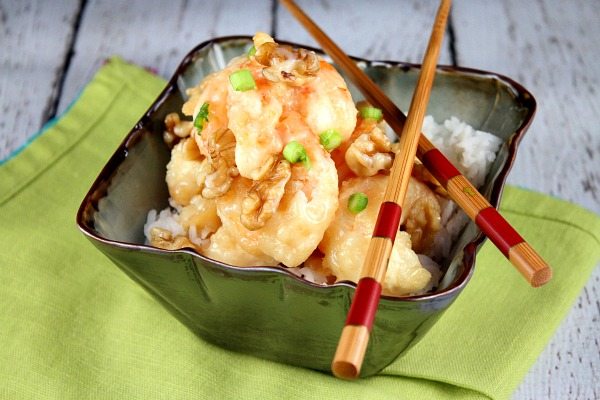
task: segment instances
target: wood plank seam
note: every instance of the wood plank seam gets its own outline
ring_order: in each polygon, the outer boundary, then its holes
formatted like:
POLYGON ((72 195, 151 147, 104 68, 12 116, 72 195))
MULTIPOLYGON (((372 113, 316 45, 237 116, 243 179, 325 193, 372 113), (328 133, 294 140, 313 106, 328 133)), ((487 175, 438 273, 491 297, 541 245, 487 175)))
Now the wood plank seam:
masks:
POLYGON ((277 0, 271 0, 271 21, 270 32, 270 36, 274 38, 277 38, 277 25, 278 19, 279 1, 277 0))
POLYGON ((74 55, 74 49, 83 17, 84 11, 87 4, 87 0, 80 0, 76 16, 73 22, 72 32, 68 39, 69 40, 67 50, 64 61, 60 69, 56 72, 55 82, 53 85, 53 91, 42 114, 42 119, 40 125, 40 129, 50 120, 55 117, 62 94, 67 74, 74 55))
POLYGON ((455 33, 453 16, 453 12, 451 9, 448 19, 447 29, 448 47, 452 66, 458 66, 458 58, 456 46, 456 37, 455 33))

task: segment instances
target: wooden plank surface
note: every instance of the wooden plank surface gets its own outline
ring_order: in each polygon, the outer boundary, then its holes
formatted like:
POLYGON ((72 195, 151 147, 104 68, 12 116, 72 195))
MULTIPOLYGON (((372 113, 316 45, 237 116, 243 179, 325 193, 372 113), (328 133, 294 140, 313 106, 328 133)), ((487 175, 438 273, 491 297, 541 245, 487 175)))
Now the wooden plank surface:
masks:
MULTIPOLYGON (((0 119, 0 160, 29 139, 56 110, 60 113, 69 105, 104 60, 115 53, 141 65, 154 67, 164 78, 170 76, 183 55, 196 44, 211 37, 235 34, 251 34, 258 30, 274 31, 279 38, 315 45, 313 41, 282 7, 274 7, 273 1, 157 1, 64 0, 60 2, 0 0, 0 108, 4 116, 0 119)), ((597 87, 600 76, 600 52, 596 43, 600 34, 600 9, 596 3, 582 0, 573 1, 455 0, 452 22, 454 41, 447 40, 440 62, 491 70, 511 76, 525 85, 538 99, 539 111, 523 144, 508 182, 571 200, 600 213, 600 135, 595 132, 600 100, 597 87)), ((301 0, 301 4, 332 38, 351 54, 364 57, 419 62, 429 33, 426 28, 433 17, 438 2, 413 0, 368 2, 341 2, 333 0, 301 0)), ((517 399, 590 399, 600 398, 600 272, 597 268, 572 310, 513 397, 517 399)))
POLYGON ((59 87, 65 62, 72 37, 80 3, 76 0, 63 1, 59 8, 52 2, 41 0, 16 1, 2 0, 0 4, 0 108, 2 115, 0 119, 0 161, 24 144, 26 140, 39 130, 52 112, 57 91, 59 87))
POLYGON ((600 111, 600 52, 598 48, 600 33, 599 3, 581 0, 572 2, 532 1, 507 0, 500 2, 490 0, 473 2, 457 2, 454 11, 455 43, 458 63, 465 66, 492 70, 513 77, 527 87, 538 100, 538 112, 531 128, 520 146, 520 153, 509 179, 511 183, 548 193, 580 204, 596 212, 600 212, 600 136, 597 128, 600 111))
MULTIPOLYGON (((597 128, 600 109, 600 52, 597 47, 600 34, 600 22, 597 2, 581 1, 566 2, 505 0, 501 2, 489 0, 473 2, 456 2, 453 16, 457 62, 463 66, 492 70, 513 77, 530 90, 538 100, 538 112, 530 129, 520 146, 518 157, 509 178, 510 183, 547 193, 578 203, 596 212, 600 212, 600 136, 597 128)), ((514 395, 518 399, 600 399, 600 277, 600 268, 597 268, 570 313, 514 395)))
POLYGON ((184 55, 196 45, 213 37, 240 34, 251 34, 259 30, 270 31, 272 23, 271 3, 267 1, 239 2, 234 0, 212 1, 201 1, 171 0, 149 1, 142 0, 120 1, 101 0, 88 2, 83 16, 82 23, 75 46, 75 55, 69 69, 58 111, 63 111, 74 99, 105 59, 113 55, 119 55, 136 64, 153 68, 163 77, 171 76, 184 55))
MULTIPOLYGON (((370 59, 385 60, 396 60, 421 63, 430 33, 430 27, 433 22, 438 5, 437 1, 409 0, 411 1, 382 0, 377 2, 355 1, 345 3, 333 0, 297 0, 296 3, 303 8, 316 23, 345 51, 351 55, 370 59), (392 18, 382 18, 382 11, 392 18)), ((282 5, 277 8, 276 33, 278 38, 312 46, 320 47, 282 5)), ((449 39, 446 34, 439 61, 440 64, 451 64, 449 49, 449 39)))

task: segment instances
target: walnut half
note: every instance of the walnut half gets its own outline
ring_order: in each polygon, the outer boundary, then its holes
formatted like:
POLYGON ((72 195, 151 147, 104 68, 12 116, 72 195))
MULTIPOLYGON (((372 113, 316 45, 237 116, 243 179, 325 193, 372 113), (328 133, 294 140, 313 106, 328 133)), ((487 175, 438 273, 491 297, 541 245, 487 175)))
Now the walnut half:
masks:
POLYGON ((345 160, 350 169, 358 176, 373 176, 380 171, 391 168, 393 158, 392 147, 390 141, 380 128, 376 126, 369 132, 361 133, 347 149, 345 155, 345 160))
POLYGON ((255 182, 242 202, 242 212, 240 218, 242 224, 249 230, 256 230, 262 228, 277 209, 285 191, 285 187, 291 176, 291 167, 289 162, 282 160, 274 166, 264 179, 255 182))
POLYGON ((154 246, 160 248, 169 250, 173 250, 180 249, 186 247, 193 248, 197 248, 188 238, 184 236, 175 236, 169 231, 165 229, 155 227, 150 230, 150 243, 154 246))
POLYGON ((264 77, 270 81, 275 82, 284 82, 294 86, 298 86, 302 85, 315 77, 320 69, 320 63, 318 57, 314 52, 299 48, 297 49, 287 45, 280 45, 274 42, 271 37, 263 33, 259 33, 254 38, 256 52, 254 56, 256 61, 265 67, 262 71, 264 77))
POLYGON ((207 158, 212 172, 207 175, 203 185, 205 185, 202 191, 202 197, 209 199, 219 197, 227 192, 231 186, 233 177, 238 176, 238 171, 235 165, 235 150, 236 142, 235 137, 232 131, 227 128, 218 132, 207 140, 206 145, 207 158))
POLYGON ((166 144, 172 147, 179 139, 184 138, 190 136, 194 124, 190 121, 182 121, 177 113, 169 113, 165 118, 165 130, 163 134, 163 138, 166 144))

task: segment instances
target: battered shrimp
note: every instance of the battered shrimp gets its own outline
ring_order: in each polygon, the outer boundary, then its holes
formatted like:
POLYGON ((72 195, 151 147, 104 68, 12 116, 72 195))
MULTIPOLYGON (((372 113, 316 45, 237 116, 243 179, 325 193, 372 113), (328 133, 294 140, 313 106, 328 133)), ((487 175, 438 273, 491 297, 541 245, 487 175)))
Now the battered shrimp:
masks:
MULTIPOLYGON (((182 227, 191 237, 195 237, 200 240, 206 240, 221 226, 221 222, 218 216, 216 202, 214 199, 208 199, 200 195, 193 197, 188 205, 179 210, 179 221, 182 227)), ((207 243, 201 243, 204 245, 207 243)))
POLYGON ((317 139, 309 133, 306 129, 302 129, 288 120, 290 124, 288 134, 283 136, 303 143, 310 160, 310 169, 302 164, 293 164, 291 178, 286 187, 286 191, 276 212, 262 229, 261 242, 263 250, 286 265, 292 267, 299 265, 314 251, 321 240, 325 231, 333 219, 338 205, 338 181, 335 166, 329 155, 320 145, 317 139))
POLYGON ((342 137, 343 141, 349 139, 356 125, 356 120, 357 110, 352 100, 351 95, 342 77, 331 64, 321 60, 319 74, 307 85, 306 92, 306 99, 302 107, 302 112, 305 116, 308 125, 317 135, 329 129, 334 129, 338 131, 342 137))
POLYGON ((189 204, 192 198, 200 193, 203 187, 206 176, 209 172, 207 163, 193 140, 189 138, 185 138, 178 143, 172 150, 171 155, 171 159, 167 166, 166 180, 171 198, 179 205, 184 206, 189 204))
MULTIPOLYGON (((338 205, 338 185, 335 165, 298 114, 290 114, 281 125, 280 136, 286 141, 295 140, 303 144, 310 160, 310 167, 302 163, 291 164, 291 173, 289 179, 285 184, 283 192, 279 189, 280 181, 275 179, 272 183, 275 197, 280 196, 274 212, 256 229, 244 225, 245 212, 258 212, 255 207, 245 209, 244 203, 254 183, 250 180, 242 177, 235 178, 231 190, 217 199, 217 211, 223 225, 211 239, 211 246, 205 255, 223 261, 230 260, 234 256, 239 265, 249 265, 258 257, 266 266, 281 263, 289 267, 296 267, 306 260, 316 248, 333 218, 338 205), (235 239, 232 243, 225 240, 217 242, 214 237, 221 237, 221 231, 235 239), (272 260, 270 264, 265 264, 266 255, 272 260), (253 256, 247 258, 247 252, 253 256)), ((266 196, 272 202, 273 197, 266 196)))
POLYGON ((202 196, 203 189, 210 170, 207 159, 202 156, 194 140, 190 138, 185 138, 172 148, 170 161, 167 166, 166 180, 171 199, 171 205, 178 211, 177 222, 181 227, 182 232, 170 232, 163 228, 153 228, 150 242, 157 247, 168 248, 195 247, 202 245, 199 241, 205 240, 219 228, 220 224, 214 200, 202 196), (198 240, 187 240, 188 236, 198 240))
POLYGON ((210 258, 238 266, 272 266, 277 265, 278 261, 264 253, 259 246, 260 233, 248 230, 242 225, 240 219, 243 197, 252 184, 251 180, 241 177, 237 177, 232 184, 231 190, 216 200, 218 214, 223 224, 211 238, 210 245, 205 249, 200 252, 210 258))
MULTIPOLYGON (((379 207, 387 184, 388 176, 377 175, 368 178, 356 177, 342 183, 340 194, 340 204, 334 220, 325 233, 323 240, 318 247, 324 254, 323 266, 334 274, 338 280, 351 280, 356 282, 359 278, 364 259, 376 220, 379 207), (348 198, 355 192, 361 192, 367 195, 369 200, 366 209, 356 214, 351 213, 347 206, 348 198)), ((420 263, 416 254, 411 248, 411 238, 408 232, 399 232, 393 247, 389 265, 383 286, 384 294, 402 295, 418 292, 427 286, 432 275, 420 263)), ((418 181, 411 179, 408 192, 413 194, 407 196, 403 209, 403 223, 407 218, 412 207, 419 207, 419 196, 414 194, 428 189, 418 181)), ((435 219, 435 209, 429 215, 435 219)), ((437 208, 439 220, 439 204, 437 208)))
POLYGON ((203 195, 208 198, 218 197, 229 190, 232 178, 238 175, 238 171, 235 165, 235 138, 233 134, 228 128, 227 107, 229 82, 228 77, 235 69, 241 59, 236 59, 225 70, 209 75, 198 87, 188 90, 189 99, 183 106, 182 110, 184 114, 192 116, 196 124, 196 128, 192 129, 192 135, 200 151, 206 158, 208 171, 203 195), (201 117, 200 110, 204 110, 205 115, 201 117), (197 119, 201 119, 199 125, 197 119))
POLYGON ((427 254, 432 247, 435 236, 441 228, 441 207, 437 198, 431 189, 425 184, 413 177, 409 186, 404 203, 404 209, 403 230, 409 233, 412 244, 412 249, 421 254, 427 254))
POLYGON ((343 79, 333 67, 310 51, 277 45, 269 35, 258 33, 254 39, 256 50, 255 56, 236 58, 223 70, 208 76, 199 87, 189 91, 190 98, 183 108, 184 113, 197 119, 203 105, 207 110, 206 120, 201 129, 197 129, 194 135, 203 154, 208 157, 208 143, 220 130, 229 129, 235 137, 235 164, 241 176, 254 180, 261 180, 275 164, 286 142, 279 136, 280 125, 289 113, 298 113, 317 139, 322 132, 331 129, 336 130, 345 140, 350 136, 356 123, 356 109, 343 79), (239 90, 230 83, 230 75, 243 70, 250 73, 256 87, 250 90, 239 90))
POLYGON ((211 74, 204 79, 199 86, 188 90, 189 100, 183 105, 182 110, 185 115, 191 116, 195 121, 198 116, 200 110, 204 104, 208 104, 207 109, 208 115, 202 126, 202 130, 195 129, 195 138, 201 151, 207 156, 206 143, 208 139, 212 137, 228 125, 227 114, 227 102, 229 81, 228 76, 234 70, 241 60, 233 60, 230 66, 224 70, 211 74))
POLYGON ((255 180, 262 178, 273 165, 283 148, 284 143, 276 133, 276 128, 283 112, 283 105, 281 99, 287 89, 284 84, 272 84, 262 77, 260 73, 261 67, 249 60, 240 66, 252 71, 257 85, 257 90, 236 91, 228 84, 229 92, 228 111, 229 127, 234 134, 236 141, 235 158, 236 164, 241 176, 255 180))

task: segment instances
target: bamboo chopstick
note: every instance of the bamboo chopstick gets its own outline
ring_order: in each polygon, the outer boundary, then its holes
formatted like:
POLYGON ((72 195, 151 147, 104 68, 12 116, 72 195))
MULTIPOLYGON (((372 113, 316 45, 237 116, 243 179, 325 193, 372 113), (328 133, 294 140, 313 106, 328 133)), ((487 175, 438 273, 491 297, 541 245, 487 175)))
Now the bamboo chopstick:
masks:
MULTIPOLYGON (((449 195, 466 213, 492 242, 518 270, 533 287, 542 286, 552 278, 552 269, 539 255, 476 189, 422 133, 418 142, 417 156, 425 166, 447 191, 449 195)), ((407 118, 372 80, 291 0, 280 0, 297 20, 306 28, 322 47, 361 91, 369 103, 381 109, 385 120, 396 133, 401 132, 407 118)))
POLYGON ((437 62, 446 26, 451 0, 441 0, 416 86, 409 109, 408 116, 400 137, 399 150, 394 160, 374 230, 363 265, 359 282, 338 345, 332 364, 332 371, 337 377, 353 379, 359 376, 381 292, 381 286, 384 280, 390 256, 400 221, 404 201, 417 150, 420 132, 435 76, 437 62))

